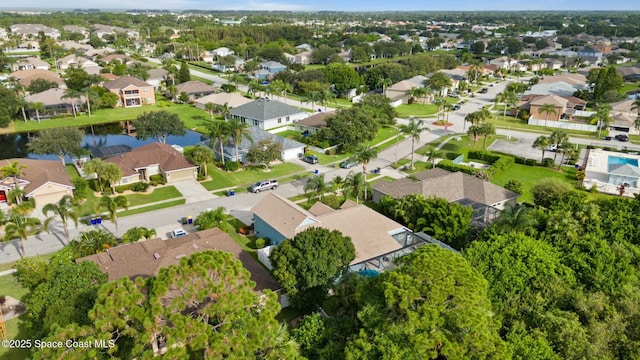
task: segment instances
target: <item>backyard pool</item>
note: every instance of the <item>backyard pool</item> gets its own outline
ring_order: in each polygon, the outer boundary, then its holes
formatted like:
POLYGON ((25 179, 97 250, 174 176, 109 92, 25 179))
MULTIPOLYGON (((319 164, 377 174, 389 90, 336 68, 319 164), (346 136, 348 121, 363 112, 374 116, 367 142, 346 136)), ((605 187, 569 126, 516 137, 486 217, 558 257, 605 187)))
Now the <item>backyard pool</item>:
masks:
POLYGON ((613 156, 609 156, 608 159, 608 164, 609 166, 614 165, 622 165, 626 164, 638 167, 638 159, 627 158, 623 157, 613 156))

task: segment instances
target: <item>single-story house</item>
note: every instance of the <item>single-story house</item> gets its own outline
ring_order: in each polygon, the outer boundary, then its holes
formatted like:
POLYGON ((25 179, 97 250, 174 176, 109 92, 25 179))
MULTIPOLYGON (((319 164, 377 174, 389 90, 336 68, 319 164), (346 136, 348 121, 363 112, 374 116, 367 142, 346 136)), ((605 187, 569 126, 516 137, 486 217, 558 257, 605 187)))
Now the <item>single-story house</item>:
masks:
POLYGON ((72 66, 79 67, 84 69, 89 68, 97 68, 99 73, 100 68, 101 69, 97 63, 87 58, 82 56, 78 56, 74 54, 71 54, 57 61, 56 64, 57 68, 61 70, 65 70, 72 66))
POLYGON ((155 98, 154 87, 142 80, 129 76, 123 76, 114 80, 106 82, 103 86, 120 97, 116 106, 122 106, 127 108, 132 107, 138 107, 144 105, 148 105, 155 104, 155 98))
POLYGON ((297 234, 312 227, 319 227, 331 230, 337 230, 351 239, 356 251, 355 259, 350 263, 352 270, 362 270, 362 265, 374 259, 380 259, 386 256, 391 257, 411 245, 414 240, 411 231, 400 224, 365 206, 348 200, 337 211, 319 202, 313 205, 309 210, 305 210, 289 200, 273 193, 269 193, 256 204, 252 209, 254 221, 254 231, 257 236, 269 239, 271 244, 276 246, 286 239, 292 239, 297 234), (359 224, 366 224, 366 226, 353 226, 359 224))
POLYGON ((637 66, 621 66, 616 68, 616 72, 622 76, 625 82, 626 81, 636 81, 640 80, 640 66, 636 65, 637 66))
POLYGON ((258 79, 265 79, 269 78, 279 72, 286 70, 287 66, 278 62, 274 61, 266 61, 259 64, 259 70, 253 75, 258 79))
POLYGON ((23 38, 36 38, 39 34, 41 32, 48 37, 55 39, 57 39, 61 34, 59 30, 54 28, 49 27, 42 24, 14 24, 9 27, 12 34, 20 35, 23 38))
POLYGON ((635 100, 631 100, 627 99, 622 101, 616 102, 611 104, 612 112, 614 121, 612 125, 618 130, 626 131, 633 134, 638 134, 638 130, 635 126, 635 122, 638 117, 639 109, 635 105, 635 100))
POLYGON ((155 142, 136 148, 129 152, 113 157, 104 160, 104 162, 117 164, 120 168, 123 175, 120 181, 115 184, 116 186, 145 181, 149 181, 152 175, 162 174, 166 179, 168 183, 181 180, 197 178, 198 167, 192 163, 181 153, 175 149, 171 145, 155 142))
POLYGON ((39 79, 43 79, 48 81, 57 83, 59 87, 66 87, 64 80, 58 76, 58 74, 52 71, 48 70, 35 69, 33 70, 22 70, 16 71, 11 73, 10 76, 19 81, 19 83, 25 87, 29 86, 33 80, 39 79))
POLYGON ((50 70, 50 64, 38 58, 34 57, 28 57, 23 59, 18 59, 15 63, 11 64, 11 71, 28 70, 50 70))
POLYGON ((276 100, 272 100, 264 98, 261 98, 234 108, 230 110, 229 115, 233 119, 237 119, 243 123, 258 127, 263 130, 267 130, 286 125, 289 125, 308 117, 310 114, 304 111, 276 100))
POLYGON ((195 100, 195 105, 196 107, 204 110, 207 103, 211 103, 222 106, 226 103, 230 110, 231 109, 248 103, 252 101, 251 99, 245 97, 241 94, 237 92, 228 93, 222 92, 223 93, 212 94, 204 96, 195 100))
POLYGON ((38 116, 41 118, 49 118, 57 116, 75 114, 81 111, 81 107, 86 97, 77 98, 67 97, 65 90, 58 88, 53 88, 42 92, 25 96, 24 100, 28 103, 42 103, 44 106, 44 110, 37 113, 32 109, 28 109, 28 115, 32 120, 38 116))
POLYGON ((163 80, 165 80, 166 77, 168 73, 167 71, 161 68, 156 68, 148 70, 148 74, 149 76, 146 81, 148 84, 153 86, 155 90, 159 89, 161 85, 163 80))
POLYGON ((230 55, 234 55, 234 51, 226 47, 220 47, 210 51, 211 56, 216 57, 224 57, 230 55))
MULTIPOLYGON (((397 106, 401 104, 408 104, 412 96, 408 94, 408 91, 415 88, 423 87, 423 85, 417 84, 415 82, 408 80, 403 80, 386 88, 384 95, 389 98, 393 105, 397 106)), ((432 96, 424 96, 426 97, 415 98, 416 102, 426 101, 427 103, 432 96)))
MULTIPOLYGON (((246 156, 251 146, 263 140, 269 139, 275 142, 282 144, 283 149, 281 155, 281 161, 290 161, 299 158, 304 152, 305 144, 270 133, 257 127, 248 128, 250 139, 244 137, 238 146, 239 162, 246 163, 246 156)), ((223 145, 223 155, 226 161, 237 161, 236 157, 235 146, 232 139, 228 139, 223 145)), ((219 142, 215 141, 215 145, 213 149, 215 155, 217 159, 220 159, 220 151, 219 142)), ((209 141, 203 142, 203 146, 209 143, 209 141)))
MULTIPOLYGON (((25 173, 17 178, 17 186, 23 189, 25 194, 25 198, 32 198, 36 201, 36 206, 40 208, 49 203, 57 203, 60 199, 66 195, 73 196, 73 191, 75 188, 65 168, 59 160, 42 160, 19 158, 5 160, 9 163, 17 161, 22 165, 27 167, 22 171, 25 173)), ((7 202, 7 193, 16 186, 12 177, 0 179, 0 202, 7 202)))
POLYGON ((397 198, 412 194, 420 194, 426 197, 436 197, 443 198, 450 202, 454 202, 470 206, 474 209, 474 220, 482 222, 491 221, 498 211, 503 210, 508 203, 514 205, 519 194, 506 189, 479 178, 460 172, 451 172, 439 168, 435 168, 412 175, 416 180, 407 178, 391 181, 379 181, 373 185, 373 201, 378 204, 383 196, 389 196, 397 198))
POLYGON ((312 134, 316 132, 322 128, 326 127, 327 123, 327 117, 335 115, 335 112, 318 112, 311 116, 296 122, 296 130, 303 133, 308 134, 312 134))
POLYGON ((539 83, 531 86, 530 90, 526 90, 524 93, 525 95, 532 94, 543 95, 547 95, 552 94, 558 96, 572 96, 577 90, 581 90, 583 87, 575 85, 572 85, 562 81, 557 82, 545 83, 539 83))
POLYGON ((176 87, 178 96, 179 94, 186 93, 191 101, 193 101, 204 96, 212 94, 216 92, 216 89, 212 86, 197 80, 192 80, 177 85, 176 87))
POLYGON ((126 276, 132 279, 139 277, 144 278, 157 275, 160 269, 179 264, 181 258, 201 251, 214 250, 227 252, 233 254, 251 274, 251 280, 256 283, 256 291, 267 289, 275 291, 281 288, 264 267, 244 250, 227 234, 217 228, 213 228, 184 236, 165 240, 158 238, 126 244, 111 248, 107 251, 77 259, 77 264, 86 261, 91 261, 97 264, 101 271, 109 275, 109 281, 115 281, 126 276))

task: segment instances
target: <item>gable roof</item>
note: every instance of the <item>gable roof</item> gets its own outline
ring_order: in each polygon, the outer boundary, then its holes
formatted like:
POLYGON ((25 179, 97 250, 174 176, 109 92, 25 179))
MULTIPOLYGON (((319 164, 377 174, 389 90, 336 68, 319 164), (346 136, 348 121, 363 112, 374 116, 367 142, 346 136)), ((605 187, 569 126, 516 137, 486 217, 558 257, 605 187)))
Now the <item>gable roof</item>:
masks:
POLYGON ((179 152, 170 145, 157 142, 144 145, 126 153, 113 157, 104 160, 104 162, 113 163, 117 164, 123 172, 123 176, 127 176, 136 174, 138 169, 147 167, 151 165, 158 164, 161 170, 166 172, 197 167, 179 152))
POLYGON ((640 178, 640 170, 637 166, 633 166, 629 164, 613 164, 609 166, 609 175, 613 175, 624 176, 629 177, 640 178))
POLYGON ((251 278, 256 284, 256 290, 270 289, 277 290, 282 288, 259 263, 245 252, 230 236, 217 228, 213 228, 181 237, 163 240, 159 238, 127 244, 112 248, 105 252, 77 259, 77 263, 91 261, 97 264, 101 271, 109 275, 109 281, 114 281, 124 277, 136 278, 157 275, 161 269, 173 265, 177 265, 182 257, 201 251, 214 250, 229 252, 242 262, 243 266, 248 269, 251 274, 251 278))
POLYGON ((389 91, 398 91, 403 92, 420 86, 408 80, 403 80, 390 86, 385 90, 389 91))
MULTIPOLYGON (((306 147, 305 145, 299 142, 273 134, 254 126, 246 128, 248 129, 248 134, 252 140, 250 140, 246 137, 243 137, 241 142, 238 145, 238 153, 240 158, 247 154, 252 145, 256 144, 262 140, 270 139, 272 141, 282 144, 283 150, 287 150, 306 147)), ((227 158, 235 158, 235 145, 230 138, 223 145, 223 151, 227 158)), ((217 153, 219 152, 219 143, 216 139, 213 150, 217 153)), ((206 146, 209 144, 209 141, 204 141, 202 144, 206 146)))
POLYGON ((168 73, 167 71, 161 68, 156 68, 148 70, 149 79, 163 79, 168 73))
POLYGON ((267 61, 260 63, 260 66, 264 68, 272 68, 276 67, 277 68, 282 67, 286 68, 286 65, 283 64, 275 61, 267 61))
POLYGON ((28 182, 24 188, 25 194, 29 198, 31 193, 44 185, 48 183, 54 183, 73 189, 74 186, 64 166, 57 160, 42 160, 22 158, 15 158, 11 159, 5 159, 10 163, 17 161, 27 167, 23 170, 24 175, 17 178, 28 182))
POLYGON ((82 100, 77 98, 65 97, 65 90, 58 88, 52 88, 39 93, 29 95, 24 97, 24 100, 29 103, 39 102, 47 106, 57 105, 64 104, 80 104, 84 102, 85 97, 81 96, 82 100))
POLYGON ((116 90, 125 88, 132 85, 138 87, 151 87, 153 86, 142 80, 129 76, 123 76, 114 80, 106 82, 103 86, 110 90, 116 90))
POLYGON ((373 185, 373 189, 385 195, 396 197, 400 197, 415 193, 421 194, 426 197, 433 196, 443 198, 450 202, 464 199, 468 199, 478 203, 491 206, 494 204, 507 200, 517 198, 519 194, 473 176, 458 172, 453 173, 439 168, 435 168, 418 173, 414 175, 419 181, 414 181, 408 178, 392 181, 379 181, 373 185))
POLYGON ((319 128, 326 127, 326 119, 327 117, 335 115, 335 112, 320 112, 299 121, 295 124, 310 127, 319 128))
POLYGON ((550 104, 554 106, 555 107, 566 107, 568 100, 556 95, 551 94, 553 95, 549 95, 537 97, 530 102, 531 105, 542 106, 546 104, 550 104))
POLYGON ((345 236, 350 237, 356 251, 355 259, 351 263, 352 265, 402 248, 401 244, 393 238, 392 234, 406 230, 403 226, 366 206, 350 202, 338 210, 328 209, 321 205, 311 207, 319 214, 315 216, 309 211, 304 210, 292 202, 273 193, 270 193, 252 208, 252 212, 257 215, 286 238, 291 239, 298 233, 312 227, 319 227, 331 230, 338 230, 345 236), (367 224, 367 226, 354 226, 354 224, 367 224), (310 218, 314 221, 304 221, 310 218))
POLYGON ((196 93, 211 92, 215 92, 216 90, 214 87, 203 82, 195 80, 191 80, 193 81, 188 81, 177 85, 178 94, 184 92, 188 94, 196 93))
POLYGON ((22 85, 27 86, 35 79, 43 79, 55 82, 59 85, 64 85, 64 80, 59 77, 57 73, 49 70, 37 69, 33 69, 31 70, 19 70, 11 73, 10 76, 18 80, 22 85))
POLYGON ((235 116, 258 120, 261 121, 297 114, 304 113, 304 111, 276 100, 261 98, 237 107, 230 110, 230 114, 235 116))

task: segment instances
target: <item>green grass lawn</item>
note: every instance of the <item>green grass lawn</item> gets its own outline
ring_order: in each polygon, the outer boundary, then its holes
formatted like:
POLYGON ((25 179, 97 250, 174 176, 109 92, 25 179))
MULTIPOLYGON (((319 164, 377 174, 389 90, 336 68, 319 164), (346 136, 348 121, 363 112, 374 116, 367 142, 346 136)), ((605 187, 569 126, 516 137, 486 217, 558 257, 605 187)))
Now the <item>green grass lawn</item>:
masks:
POLYGON ((303 171, 303 167, 299 165, 291 163, 282 163, 270 167, 270 171, 266 172, 262 169, 258 168, 248 167, 236 172, 226 172, 213 165, 209 165, 209 175, 214 179, 207 182, 201 183, 207 190, 211 191, 224 188, 233 187, 248 186, 254 182, 266 179, 272 179, 292 174, 293 173, 303 171))
POLYGON ((414 169, 412 170, 409 169, 410 159, 406 158, 407 159, 402 159, 398 161, 400 167, 405 167, 406 165, 406 168, 402 170, 404 172, 408 174, 411 174, 421 172, 426 170, 430 168, 430 163, 428 163, 421 161, 415 161, 414 159, 414 169))
POLYGON ((206 125, 211 121, 208 113, 191 105, 181 104, 175 104, 158 95, 156 97, 156 104, 133 108, 125 108, 103 109, 93 111, 91 117, 85 114, 80 115, 75 119, 71 117, 58 118, 43 120, 39 124, 35 121, 14 121, 8 128, 0 129, 0 133, 27 132, 59 127, 75 127, 115 122, 122 121, 135 120, 137 116, 145 112, 164 110, 177 114, 185 123, 186 128, 206 133, 206 125))
POLYGON ((118 217, 122 217, 152 211, 171 207, 185 204, 186 199, 179 199, 177 200, 171 201, 163 203, 156 204, 135 209, 122 211, 117 213, 118 217))
POLYGON ((378 129, 378 130, 377 134, 371 142, 371 144, 375 145, 380 143, 386 140, 394 137, 398 135, 398 129, 394 127, 390 126, 383 126, 378 129))
POLYGON ((640 83, 636 83, 638 82, 634 83, 625 83, 619 92, 622 94, 626 94, 628 92, 632 90, 636 90, 640 88, 640 83))
POLYGON ((406 118, 410 116, 419 117, 426 117, 431 115, 435 115, 437 112, 437 106, 433 104, 402 104, 396 108, 399 117, 406 118))
MULTIPOLYGON (((518 130, 523 130, 548 135, 555 129, 542 126, 528 125, 526 121, 510 116, 503 118, 501 110, 496 118, 495 113, 487 122, 497 127, 518 130)), ((570 135, 575 135, 583 137, 596 137, 594 132, 574 130, 566 129, 562 129, 570 135)), ((471 125, 467 123, 467 128, 471 125)))
MULTIPOLYGON (((474 146, 473 140, 466 136, 455 135, 455 136, 446 137, 451 139, 440 150, 440 158, 454 159, 457 155, 464 154, 466 159, 469 150, 482 150, 483 139, 479 138, 474 146), (462 140, 454 140, 458 137, 462 140)), ((417 154, 424 155, 430 147, 436 147, 442 143, 447 138, 445 138, 441 138, 420 148, 416 152, 417 154)), ((486 143, 487 148, 498 138, 504 138, 504 136, 488 136, 486 143)))
POLYGON ((153 190, 150 194, 137 194, 125 195, 129 202, 129 207, 132 207, 151 203, 165 200, 170 199, 181 197, 183 195, 173 186, 164 186, 166 187, 157 188, 153 190))
MULTIPOLYGON (((19 300, 24 300, 24 298, 29 292, 29 290, 21 285, 17 280, 16 274, 9 274, 11 275, 0 276, 0 295, 7 295, 19 300)), ((25 313, 19 317, 11 319, 5 321, 7 331, 8 339, 31 339, 32 337, 29 331, 23 325, 27 315, 25 313)), ((5 359, 24 359, 29 358, 31 354, 29 349, 9 349, 4 347, 0 347, 0 358, 5 359)))
POLYGON ((561 171, 559 170, 534 166, 529 166, 521 164, 514 164, 501 173, 495 176, 491 180, 491 182, 501 186, 503 186, 510 180, 516 180, 521 182, 523 190, 522 194, 518 201, 524 201, 530 203, 534 203, 530 189, 537 183, 544 179, 553 178, 564 181, 572 185, 576 185, 576 169, 573 167, 562 167, 561 171))

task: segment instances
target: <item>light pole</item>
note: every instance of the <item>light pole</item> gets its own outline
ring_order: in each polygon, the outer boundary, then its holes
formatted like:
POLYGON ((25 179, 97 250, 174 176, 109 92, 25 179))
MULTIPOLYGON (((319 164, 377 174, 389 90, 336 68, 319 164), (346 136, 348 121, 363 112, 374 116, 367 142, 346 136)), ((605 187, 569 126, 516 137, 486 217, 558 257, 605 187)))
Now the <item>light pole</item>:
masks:
POLYGON ((463 114, 462 113, 463 117, 463 133, 465 133, 466 129, 465 131, 466 127, 466 116, 463 114))
POLYGON ((398 162, 398 147, 400 132, 400 128, 398 125, 397 130, 396 142, 395 157, 395 163, 397 166, 398 162))

